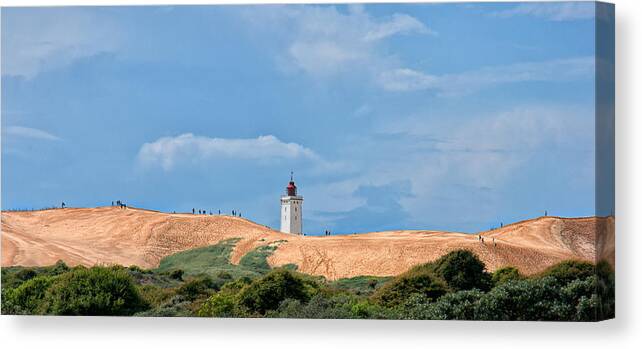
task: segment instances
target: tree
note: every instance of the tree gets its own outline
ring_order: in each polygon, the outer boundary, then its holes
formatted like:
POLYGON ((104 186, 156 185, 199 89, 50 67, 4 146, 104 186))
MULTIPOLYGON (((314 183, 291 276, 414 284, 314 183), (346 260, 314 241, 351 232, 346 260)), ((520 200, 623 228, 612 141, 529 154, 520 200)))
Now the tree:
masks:
POLYGON ((513 267, 505 267, 496 270, 492 275, 492 284, 497 286, 512 280, 519 280, 524 278, 519 272, 519 270, 513 267))
POLYGON ((400 275, 389 281, 382 286, 373 294, 372 299, 377 303, 384 306, 393 307, 402 303, 415 294, 419 294, 431 300, 435 300, 447 292, 448 290, 446 283, 427 269, 416 268, 400 275))
POLYGON ((306 284, 302 278, 292 272, 285 269, 276 269, 242 289, 239 295, 239 304, 245 307, 252 313, 264 314, 268 311, 277 309, 280 303, 286 299, 294 299, 303 302, 307 302, 310 296, 306 290, 306 284))
POLYGON ((490 289, 491 283, 491 279, 489 274, 485 272, 485 264, 476 257, 471 251, 465 250, 456 250, 445 255, 438 259, 434 264, 434 270, 436 274, 445 280, 450 288, 456 291, 473 289, 486 290, 490 289))
POLYGON ((44 299, 47 291, 54 279, 49 276, 38 276, 25 282, 16 288, 3 289, 2 296, 2 314, 19 314, 36 315, 45 313, 44 299))
POLYGON ((142 298, 135 287, 131 276, 123 269, 103 267, 93 267, 89 269, 78 268, 58 276, 47 290, 44 302, 46 313, 61 315, 131 315, 139 311, 145 310, 148 306, 142 298))

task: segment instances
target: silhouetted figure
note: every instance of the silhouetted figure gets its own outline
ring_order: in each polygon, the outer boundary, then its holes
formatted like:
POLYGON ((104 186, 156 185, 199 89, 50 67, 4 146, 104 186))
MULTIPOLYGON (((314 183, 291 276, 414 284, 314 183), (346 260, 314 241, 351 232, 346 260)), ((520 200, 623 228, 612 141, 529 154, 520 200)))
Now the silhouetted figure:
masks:
POLYGON ((65 208, 65 204, 63 201, 61 204, 61 208, 65 209, 63 208, 65 208))
POLYGON ((547 211, 545 209, 545 216, 547 216, 547 211))
POLYGON ((501 222, 500 225, 500 227, 504 228, 503 227, 503 222, 501 222))
POLYGON ((113 208, 114 204, 114 201, 111 201, 111 205, 113 208))
POLYGON ((496 247, 497 246, 496 243, 495 239, 493 236, 492 241, 494 246, 496 247))
POLYGON ((481 241, 483 244, 484 242, 484 238, 482 236, 481 241))
POLYGON ((239 217, 242 217, 242 215, 240 211, 239 213, 239 217))
POLYGON ((193 207, 192 211, 193 215, 195 213, 195 209, 193 207))
POLYGON ((232 215, 235 216, 235 212, 236 211, 232 210, 232 215))
POLYGON ((221 214, 221 210, 219 208, 218 213, 219 216, 221 214))

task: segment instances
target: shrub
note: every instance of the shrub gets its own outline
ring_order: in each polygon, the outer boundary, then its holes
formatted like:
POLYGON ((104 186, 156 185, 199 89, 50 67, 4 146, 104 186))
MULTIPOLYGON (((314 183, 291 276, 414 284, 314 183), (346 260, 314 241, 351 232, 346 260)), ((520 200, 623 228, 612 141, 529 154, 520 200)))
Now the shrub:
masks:
POLYGON ((53 276, 62 274, 67 272, 71 270, 70 269, 62 260, 58 260, 53 266, 45 268, 45 274, 48 275, 53 276))
POLYGON ((47 291, 44 301, 47 313, 61 315, 131 315, 138 311, 144 310, 147 306, 136 289, 130 276, 122 269, 99 267, 93 267, 89 269, 78 268, 57 277, 47 291))
POLYGON ((143 268, 142 270, 139 266, 135 265, 130 265, 128 268, 129 270, 134 272, 143 273, 143 268))
POLYGON ((192 279, 186 282, 178 288, 176 293, 184 297, 189 301, 193 301, 202 296, 209 296, 213 292, 218 290, 218 286, 214 283, 212 279, 206 276, 200 276, 192 279))
POLYGON ((2 288, 15 288, 19 286, 26 281, 38 276, 37 271, 32 268, 14 267, 7 268, 2 268, 1 278, 2 282, 2 288))
POLYGON ((283 269, 277 269, 270 272, 265 276, 254 281, 249 285, 242 289, 239 295, 239 304, 247 308, 252 313, 265 314, 266 311, 277 309, 280 303, 284 300, 289 298, 305 302, 309 299, 309 294, 306 290, 306 284, 302 278, 290 271, 283 269))
POLYGON ((268 312, 267 317, 284 318, 298 318, 321 319, 346 319, 353 318, 352 307, 358 300, 355 296, 344 293, 338 294, 323 294, 319 293, 311 298, 307 304, 295 299, 286 299, 280 305, 277 311, 268 312))
POLYGON ((540 274, 539 277, 546 277, 548 276, 553 277, 558 280, 561 284, 565 284, 577 279, 582 279, 596 274, 596 267, 592 263, 571 260, 572 261, 564 261, 550 267, 540 274))
POLYGON ((221 292, 225 292, 231 294, 236 294, 240 292, 245 286, 249 285, 252 281, 253 280, 247 277, 241 277, 241 278, 225 283, 221 288, 221 292))
POLYGON ((180 316, 182 317, 193 316, 193 312, 191 311, 190 307, 192 303, 185 301, 183 297, 179 296, 174 296, 161 304, 161 305, 148 310, 143 312, 136 313, 135 316, 154 317, 176 317, 180 316))
POLYGON ((239 315, 237 309, 236 297, 231 294, 223 292, 219 292, 211 296, 200 308, 197 313, 198 316, 207 317, 233 317, 239 315))
POLYGON ((500 285, 512 280, 520 280, 524 278, 519 272, 519 270, 513 267, 505 267, 496 270, 492 275, 492 284, 496 286, 500 285))
POLYGON ((416 268, 409 271, 396 277, 382 286, 372 295, 372 299, 378 304, 389 307, 393 307, 402 303, 414 294, 419 294, 424 296, 429 299, 435 300, 447 292, 448 288, 443 280, 436 276, 429 270, 416 268))
POLYGON ((154 285, 143 285, 137 288, 141 296, 150 306, 155 307, 159 306, 169 300, 173 296, 175 295, 174 289, 170 288, 165 288, 154 285))
POLYGON ((30 315, 43 314, 45 309, 43 302, 47 290, 53 282, 53 278, 48 276, 38 276, 25 282, 16 288, 3 290, 2 301, 2 314, 28 314, 30 315))
POLYGON ((180 281, 184 280, 183 279, 184 271, 181 269, 174 269, 176 270, 172 270, 169 274, 170 278, 180 281))
POLYGON ((470 320, 474 319, 478 301, 482 297, 483 293, 479 290, 473 289, 446 294, 434 302, 422 295, 415 295, 411 297, 399 308, 403 318, 408 319, 435 320, 470 320))
POLYGON ((531 279, 515 281, 510 281, 494 288, 480 298, 475 314, 475 318, 481 320, 535 320, 558 321, 572 319, 573 305, 560 299, 560 291, 557 280, 551 276, 538 279, 531 279))
POLYGON ((490 287, 490 275, 484 271, 485 267, 484 263, 477 258, 471 251, 465 250, 456 250, 445 255, 438 259, 434 264, 434 270, 436 274, 445 280, 450 288, 456 291, 473 289, 488 290, 490 287))
POLYGON ((598 297, 597 320, 615 318, 615 273, 612 268, 607 262, 601 261, 596 266, 597 287, 596 292, 598 297))

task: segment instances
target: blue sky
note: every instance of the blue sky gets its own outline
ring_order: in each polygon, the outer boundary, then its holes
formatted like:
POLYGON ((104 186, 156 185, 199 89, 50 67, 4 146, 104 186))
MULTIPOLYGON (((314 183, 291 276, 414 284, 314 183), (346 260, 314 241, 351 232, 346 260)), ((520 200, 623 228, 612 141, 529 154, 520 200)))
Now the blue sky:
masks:
POLYGON ((342 233, 397 229, 440 229, 472 232, 544 214, 578 216, 595 215, 594 36, 595 12, 593 3, 505 4, 392 4, 357 6, 246 6, 5 8, 2 12, 2 208, 40 208, 65 202, 71 206, 99 206, 121 199, 133 206, 176 212, 197 209, 236 211, 260 223, 278 227, 279 201, 292 169, 304 201, 304 231, 315 235, 327 229, 342 233))

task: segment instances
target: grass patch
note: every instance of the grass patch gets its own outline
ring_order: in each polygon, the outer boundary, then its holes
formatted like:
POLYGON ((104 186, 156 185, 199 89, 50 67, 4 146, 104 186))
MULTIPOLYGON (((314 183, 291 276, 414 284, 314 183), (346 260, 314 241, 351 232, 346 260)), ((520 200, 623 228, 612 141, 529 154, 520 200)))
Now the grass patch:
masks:
POLYGON ((252 269, 258 271, 267 271, 271 269, 266 259, 277 249, 278 245, 266 245, 264 246, 260 246, 249 252, 241 258, 239 262, 239 266, 252 269))
POLYGON ((186 275, 195 275, 202 274, 215 275, 222 271, 226 271, 232 274, 234 273, 235 266, 230 263, 230 256, 234 247, 241 238, 232 238, 219 242, 218 244, 184 251, 168 256, 162 259, 159 266, 155 271, 161 273, 169 273, 176 270, 183 270, 186 275))
POLYGON ((266 260, 285 240, 276 241, 268 245, 260 246, 249 252, 241 258, 238 265, 235 265, 230 262, 230 256, 235 246, 240 240, 240 238, 233 238, 222 241, 215 245, 183 251, 166 257, 162 259, 159 266, 155 271, 159 273, 171 273, 177 270, 182 270, 186 276, 192 276, 204 274, 215 278, 228 279, 237 279, 241 277, 248 277, 252 278, 269 272, 271 268, 266 260))

